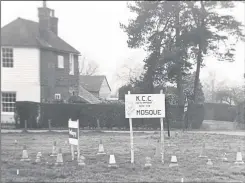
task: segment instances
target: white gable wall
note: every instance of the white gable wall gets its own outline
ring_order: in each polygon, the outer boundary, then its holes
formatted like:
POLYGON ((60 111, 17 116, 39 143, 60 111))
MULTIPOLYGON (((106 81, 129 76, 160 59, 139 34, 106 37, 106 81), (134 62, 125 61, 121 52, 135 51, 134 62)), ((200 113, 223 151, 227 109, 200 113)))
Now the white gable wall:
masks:
POLYGON ((111 92, 109 87, 106 81, 106 79, 104 79, 101 86, 99 93, 99 97, 103 99, 106 99, 110 97, 111 92))
MULTIPOLYGON (((6 92, 16 92, 16 101, 27 101, 40 102, 40 50, 36 48, 13 48, 14 68, 6 68, 1 66, 1 91, 6 92)), ((14 120, 9 118, 13 118, 13 112, 2 112, 2 117, 1 122, 9 122, 14 120)))

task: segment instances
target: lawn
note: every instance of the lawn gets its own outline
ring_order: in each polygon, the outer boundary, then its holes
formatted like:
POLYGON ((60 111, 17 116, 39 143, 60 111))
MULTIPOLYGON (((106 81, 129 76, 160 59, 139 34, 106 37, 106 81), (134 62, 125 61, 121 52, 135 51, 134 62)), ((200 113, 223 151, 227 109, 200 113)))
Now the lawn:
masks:
POLYGON ((77 161, 71 161, 71 157, 69 153, 69 146, 64 144, 67 139, 67 134, 63 133, 22 133, 18 134, 14 133, 4 134, 1 135, 2 150, 1 152, 2 164, 2 182, 68 182, 147 182, 180 181, 183 177, 185 182, 192 181, 205 181, 240 182, 245 181, 245 164, 241 166, 235 166, 234 162, 236 157, 237 147, 240 146, 244 157, 245 146, 244 137, 235 136, 204 134, 196 134, 179 132, 177 136, 173 135, 170 139, 165 138, 165 164, 161 164, 160 157, 154 158, 155 146, 159 137, 159 133, 152 134, 142 133, 134 133, 135 157, 135 166, 130 165, 130 153, 129 134, 111 133, 80 132, 80 148, 85 158, 86 167, 77 166, 77 161), (57 141, 57 146, 62 148, 64 161, 64 165, 60 167, 51 164, 56 161, 56 158, 47 155, 51 153, 53 141, 57 141), (202 145, 205 141, 206 147, 206 152, 208 156, 213 162, 213 166, 209 167, 206 163, 207 159, 198 157, 201 151, 202 145), (23 145, 27 145, 29 155, 32 160, 31 162, 20 162, 23 145), (119 166, 117 169, 108 168, 109 153, 114 153, 116 161, 119 166), (99 143, 99 139, 102 139, 107 155, 96 155, 99 143), (44 164, 34 164, 35 158, 38 151, 42 151, 44 164), (179 166, 170 168, 169 165, 172 154, 177 156, 179 166), (152 167, 149 169, 144 169, 146 155, 152 158, 152 167), (229 162, 222 162, 221 157, 225 151, 229 162), (18 142, 17 146, 14 145, 15 138, 18 142), (19 175, 15 174, 19 168, 19 175))

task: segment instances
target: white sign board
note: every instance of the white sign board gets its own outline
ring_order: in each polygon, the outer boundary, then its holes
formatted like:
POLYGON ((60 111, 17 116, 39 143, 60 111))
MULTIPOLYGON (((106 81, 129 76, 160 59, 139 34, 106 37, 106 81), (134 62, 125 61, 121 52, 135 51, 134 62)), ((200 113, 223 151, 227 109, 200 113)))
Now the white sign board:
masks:
POLYGON ((70 118, 68 123, 69 135, 69 143, 72 145, 78 145, 79 137, 79 123, 78 119, 77 121, 71 121, 71 120, 70 118))
POLYGON ((127 94, 129 95, 125 95, 125 114, 126 118, 164 118, 165 116, 165 94, 127 94))

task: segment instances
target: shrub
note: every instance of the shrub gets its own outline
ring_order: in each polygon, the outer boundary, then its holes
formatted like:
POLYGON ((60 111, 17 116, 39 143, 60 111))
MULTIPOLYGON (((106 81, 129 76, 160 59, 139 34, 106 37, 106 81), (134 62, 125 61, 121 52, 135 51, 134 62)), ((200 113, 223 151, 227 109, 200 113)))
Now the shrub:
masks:
POLYGON ((19 116, 20 120, 20 123, 18 127, 23 128, 25 127, 25 120, 27 120, 27 127, 30 128, 37 128, 36 118, 38 114, 37 113, 38 105, 40 104, 33 102, 28 102, 22 101, 24 102, 16 102, 16 111, 19 116))
POLYGON ((191 123, 192 128, 195 129, 199 129, 201 126, 204 119, 205 114, 204 109, 204 105, 200 104, 193 104, 189 106, 188 113, 187 112, 188 116, 188 120, 190 124, 191 123))

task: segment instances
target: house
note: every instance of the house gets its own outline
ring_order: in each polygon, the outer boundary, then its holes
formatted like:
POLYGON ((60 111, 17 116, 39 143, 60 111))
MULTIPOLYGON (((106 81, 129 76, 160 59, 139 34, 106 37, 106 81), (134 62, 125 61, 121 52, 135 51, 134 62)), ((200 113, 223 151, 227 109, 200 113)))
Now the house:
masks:
POLYGON ((46 6, 45 0, 43 3, 43 7, 38 8, 38 15, 39 21, 36 22, 20 18, 18 18, 1 28, 1 90, 2 103, 1 112, 2 119, 1 122, 14 122, 15 101, 49 102, 56 100, 62 100, 67 101, 72 96, 86 93, 84 101, 92 101, 92 103, 98 103, 98 99, 91 95, 79 86, 79 79, 78 58, 81 53, 58 36, 58 19, 55 15, 54 11, 46 6), (89 95, 89 99, 85 98, 89 95))
POLYGON ((109 98, 111 93, 111 89, 108 83, 106 76, 102 75, 89 76, 85 75, 80 75, 80 86, 82 86, 88 91, 98 98, 104 100, 109 98))

